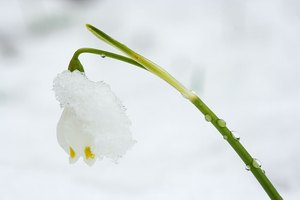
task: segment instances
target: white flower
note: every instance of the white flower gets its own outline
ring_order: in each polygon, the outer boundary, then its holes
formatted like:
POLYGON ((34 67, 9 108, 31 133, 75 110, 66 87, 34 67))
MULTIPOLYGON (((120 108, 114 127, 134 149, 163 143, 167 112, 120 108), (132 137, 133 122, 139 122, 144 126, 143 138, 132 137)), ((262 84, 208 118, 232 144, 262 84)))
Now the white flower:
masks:
POLYGON ((97 158, 109 157, 115 161, 120 157, 123 156, 126 152, 135 142, 132 138, 131 133, 129 129, 130 125, 130 121, 125 113, 125 108, 113 93, 108 85, 102 82, 95 82, 88 80, 84 74, 76 70, 72 72, 68 71, 64 71, 55 78, 53 87, 58 101, 64 109, 61 117, 58 123, 57 130, 57 138, 60 145, 70 157, 70 163, 74 163, 82 156, 84 160, 87 164, 92 165, 97 158))

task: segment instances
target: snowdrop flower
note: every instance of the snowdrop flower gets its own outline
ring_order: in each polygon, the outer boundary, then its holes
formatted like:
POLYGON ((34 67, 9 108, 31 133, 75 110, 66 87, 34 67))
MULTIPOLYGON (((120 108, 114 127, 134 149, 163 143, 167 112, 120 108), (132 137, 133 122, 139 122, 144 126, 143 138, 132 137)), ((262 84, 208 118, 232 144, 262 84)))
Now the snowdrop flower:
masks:
POLYGON ((97 158, 101 159, 104 157, 110 158, 115 161, 126 153, 126 152, 135 142, 132 138, 131 133, 129 129, 130 125, 130 121, 125 113, 125 109, 117 97, 113 94, 108 85, 102 82, 92 82, 84 74, 76 70, 72 72, 65 71, 57 75, 55 79, 53 88, 55 92, 57 100, 64 109, 57 126, 57 138, 59 144, 69 156, 70 163, 74 163, 82 156, 84 160, 88 165, 92 165, 97 158))

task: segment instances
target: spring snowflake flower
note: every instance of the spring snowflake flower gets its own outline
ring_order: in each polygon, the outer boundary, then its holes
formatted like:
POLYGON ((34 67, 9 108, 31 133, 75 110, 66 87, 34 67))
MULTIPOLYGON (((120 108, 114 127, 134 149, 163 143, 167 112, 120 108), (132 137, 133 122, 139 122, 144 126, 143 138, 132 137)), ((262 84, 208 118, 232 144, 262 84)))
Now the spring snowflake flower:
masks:
POLYGON ((132 138, 129 128, 131 123, 125 113, 125 109, 117 97, 112 92, 109 86, 103 82, 94 82, 89 80, 84 74, 76 70, 72 72, 65 71, 57 75, 55 79, 53 88, 55 92, 57 100, 64 109, 57 126, 57 138, 59 144, 69 156, 70 163, 74 163, 82 156, 84 160, 88 165, 92 165, 97 158, 101 159, 104 157, 110 158, 115 161, 126 153, 126 152, 135 142, 132 138))

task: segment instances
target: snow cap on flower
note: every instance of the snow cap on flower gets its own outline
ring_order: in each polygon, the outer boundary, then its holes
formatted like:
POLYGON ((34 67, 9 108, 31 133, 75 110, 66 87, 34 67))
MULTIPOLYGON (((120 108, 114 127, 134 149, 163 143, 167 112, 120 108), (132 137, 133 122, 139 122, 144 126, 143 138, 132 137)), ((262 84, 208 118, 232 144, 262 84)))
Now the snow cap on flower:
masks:
POLYGON ((82 156, 84 160, 87 164, 92 165, 96 159, 105 157, 113 159, 115 161, 126 153, 126 152, 135 142, 129 129, 131 123, 125 113, 125 108, 111 90, 109 86, 103 82, 94 82, 89 80, 84 74, 76 70, 72 72, 65 71, 57 75, 54 81, 54 89, 56 97, 60 104, 64 109, 61 117, 58 123, 57 130, 57 137, 59 145, 63 148, 70 157, 70 164, 76 161, 82 156))

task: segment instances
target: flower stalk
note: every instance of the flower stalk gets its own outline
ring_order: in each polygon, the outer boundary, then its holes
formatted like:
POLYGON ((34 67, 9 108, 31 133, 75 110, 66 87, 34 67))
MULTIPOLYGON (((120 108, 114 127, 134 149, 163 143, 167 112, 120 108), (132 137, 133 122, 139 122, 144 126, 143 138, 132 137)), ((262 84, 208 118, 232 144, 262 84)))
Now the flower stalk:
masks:
POLYGON ((101 50, 92 48, 79 48, 74 54, 69 64, 68 70, 72 72, 72 71, 77 70, 81 72, 84 72, 84 69, 82 65, 79 60, 79 56, 84 53, 94 54, 99 55, 104 58, 104 57, 108 57, 134 65, 143 69, 147 70, 146 68, 137 62, 127 57, 117 54, 106 51, 101 50))
POLYGON ((146 70, 154 74, 164 80, 168 83, 178 91, 186 98, 204 115, 206 120, 212 124, 219 132, 222 136, 229 144, 242 160, 255 177, 260 184, 268 195, 272 200, 279 200, 283 199, 278 192, 261 168, 260 164, 252 157, 240 142, 234 135, 227 127, 225 121, 217 116, 193 91, 189 90, 178 81, 166 71, 162 68, 156 64, 144 57, 135 52, 123 44, 112 38, 100 30, 91 25, 87 24, 87 28, 97 37, 103 41, 119 50, 129 57, 123 56, 109 52, 96 49, 86 48, 78 49, 74 54, 69 66, 70 71, 77 69, 83 72, 83 68, 78 59, 79 55, 83 53, 90 53, 108 57, 129 63, 146 70))

